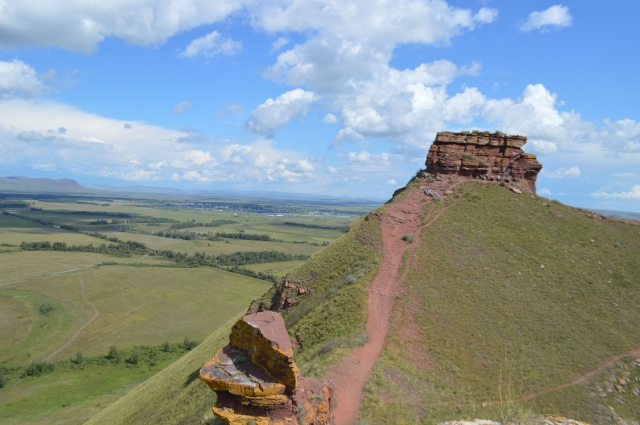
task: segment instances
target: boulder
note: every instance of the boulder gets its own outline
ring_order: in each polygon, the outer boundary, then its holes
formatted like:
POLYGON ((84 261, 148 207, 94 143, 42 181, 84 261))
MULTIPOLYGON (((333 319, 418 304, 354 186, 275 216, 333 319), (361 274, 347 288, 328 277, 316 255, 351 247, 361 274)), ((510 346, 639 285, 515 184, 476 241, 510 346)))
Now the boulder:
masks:
POLYGON ((299 372, 293 357, 293 347, 281 314, 269 311, 246 315, 233 326, 230 338, 230 344, 219 350, 214 357, 201 368, 198 376, 217 394, 217 401, 212 410, 214 414, 227 424, 238 425, 258 424, 265 425, 287 424, 294 425, 329 425, 334 423, 331 411, 332 388, 330 384, 319 382, 299 376, 299 372))

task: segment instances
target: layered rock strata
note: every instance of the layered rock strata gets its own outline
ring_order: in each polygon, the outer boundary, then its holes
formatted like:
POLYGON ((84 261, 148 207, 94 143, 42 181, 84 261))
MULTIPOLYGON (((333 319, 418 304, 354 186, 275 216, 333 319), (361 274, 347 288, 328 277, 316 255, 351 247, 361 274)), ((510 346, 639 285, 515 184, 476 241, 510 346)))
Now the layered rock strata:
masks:
POLYGON ((235 425, 255 424, 260 425, 323 425, 334 424, 330 409, 332 393, 330 385, 299 376, 299 372, 293 357, 293 348, 281 314, 269 311, 246 315, 233 326, 230 338, 230 344, 219 350, 216 354, 200 371, 199 376, 217 395, 217 401, 213 409, 214 414, 228 424, 235 425))
POLYGON ((427 172, 435 175, 444 174, 455 174, 463 176, 481 178, 494 178, 503 181, 518 183, 532 193, 536 191, 535 183, 542 166, 537 160, 535 155, 524 152, 521 148, 526 144, 527 138, 523 136, 509 136, 499 133, 494 134, 484 133, 461 133, 439 132, 429 151, 426 162, 427 172))

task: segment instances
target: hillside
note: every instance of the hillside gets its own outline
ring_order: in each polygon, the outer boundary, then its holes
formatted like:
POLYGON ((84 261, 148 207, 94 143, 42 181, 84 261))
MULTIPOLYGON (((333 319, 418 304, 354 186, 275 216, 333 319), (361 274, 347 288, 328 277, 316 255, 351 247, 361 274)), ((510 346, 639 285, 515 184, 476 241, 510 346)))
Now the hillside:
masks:
POLYGON ((65 178, 61 179, 35 178, 19 177, 0 177, 0 192, 38 193, 49 192, 74 193, 87 192, 89 190, 80 185, 74 180, 65 178))
MULTIPOLYGON (((632 424, 640 415, 640 282, 640 226, 633 222, 611 219, 527 193, 518 193, 502 183, 457 176, 435 179, 421 172, 383 206, 352 224, 348 233, 287 275, 251 305, 250 311, 271 310, 281 311, 295 345, 295 356, 303 376, 332 380, 336 388, 336 424, 436 423, 472 417, 524 424, 535 415, 559 414, 593 424, 632 424), (441 194, 440 200, 424 194, 427 187, 441 194)), ((209 423, 213 394, 193 377, 204 361, 225 344, 230 325, 215 332, 202 346, 93 419, 89 424, 152 423, 209 423)))

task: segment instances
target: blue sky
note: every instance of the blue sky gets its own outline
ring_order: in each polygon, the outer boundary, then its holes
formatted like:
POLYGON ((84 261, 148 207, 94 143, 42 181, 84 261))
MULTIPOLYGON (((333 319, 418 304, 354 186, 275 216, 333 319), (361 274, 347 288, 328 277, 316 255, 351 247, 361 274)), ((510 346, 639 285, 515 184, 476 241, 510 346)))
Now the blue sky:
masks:
POLYGON ((172 186, 181 188, 283 191, 386 198, 421 167, 437 130, 496 129, 529 137, 526 150, 536 154, 545 167, 538 181, 539 194, 578 206, 640 211, 640 121, 637 42, 640 38, 638 2, 544 1, 515 2, 486 0, 443 1, 221 0, 154 0, 94 2, 10 0, 0 9, 0 174, 58 178, 69 177, 88 184, 172 186))

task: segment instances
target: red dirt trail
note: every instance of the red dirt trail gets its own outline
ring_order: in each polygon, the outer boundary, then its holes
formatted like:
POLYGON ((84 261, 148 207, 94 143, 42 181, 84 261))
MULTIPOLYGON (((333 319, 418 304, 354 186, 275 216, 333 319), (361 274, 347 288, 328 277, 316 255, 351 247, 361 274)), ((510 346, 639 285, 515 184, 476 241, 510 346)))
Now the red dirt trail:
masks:
POLYGON ((378 272, 368 290, 368 315, 366 330, 369 337, 368 342, 363 346, 354 350, 339 362, 328 369, 326 379, 334 383, 335 397, 338 402, 334 414, 336 425, 348 425, 354 422, 360 407, 362 391, 378 356, 382 349, 389 329, 389 323, 394 302, 407 275, 409 269, 408 265, 414 256, 410 253, 403 275, 399 274, 402 258, 407 249, 415 250, 420 242, 420 233, 441 215, 449 206, 442 192, 453 187, 458 183, 435 182, 427 185, 422 179, 420 187, 427 187, 440 194, 444 208, 436 208, 437 214, 430 213, 424 220, 420 217, 426 202, 434 202, 419 188, 408 189, 405 198, 388 206, 387 211, 382 217, 383 252, 378 272), (406 234, 414 235, 414 242, 410 245, 401 238, 406 234))

